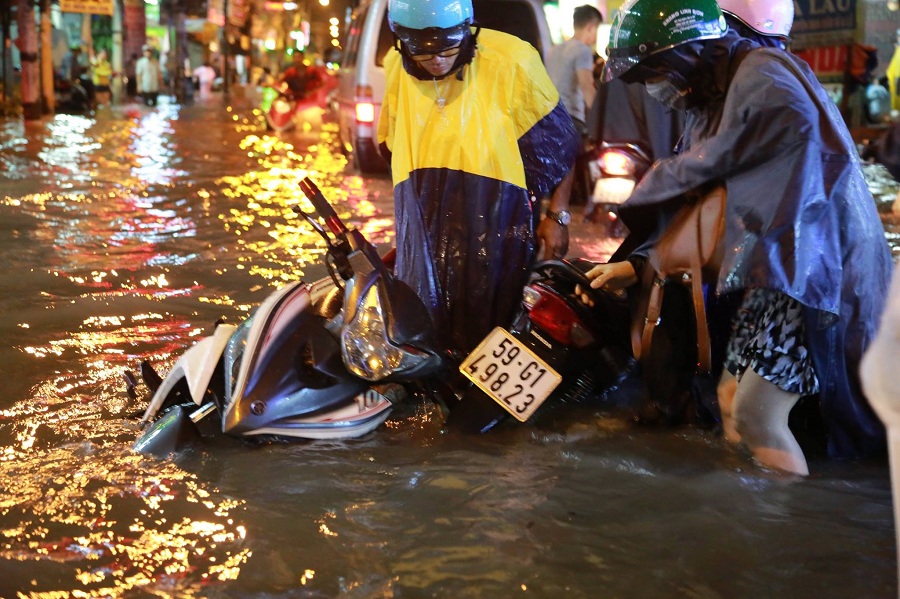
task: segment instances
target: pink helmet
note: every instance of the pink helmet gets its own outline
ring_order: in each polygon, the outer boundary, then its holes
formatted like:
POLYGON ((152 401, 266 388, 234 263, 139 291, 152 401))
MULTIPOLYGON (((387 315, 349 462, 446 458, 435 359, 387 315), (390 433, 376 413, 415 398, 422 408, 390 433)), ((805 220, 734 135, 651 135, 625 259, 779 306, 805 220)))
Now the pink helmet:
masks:
POLYGON ((794 17, 794 5, 793 0, 718 0, 719 5, 723 12, 736 18, 761 35, 782 37, 787 38, 790 33, 794 17))

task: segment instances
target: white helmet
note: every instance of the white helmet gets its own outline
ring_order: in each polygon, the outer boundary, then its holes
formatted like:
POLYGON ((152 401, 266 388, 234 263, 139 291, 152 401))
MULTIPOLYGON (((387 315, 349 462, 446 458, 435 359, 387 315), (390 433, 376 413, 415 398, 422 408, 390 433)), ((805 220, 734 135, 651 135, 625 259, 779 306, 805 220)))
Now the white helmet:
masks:
POLYGON ((787 38, 790 33, 794 17, 794 0, 718 0, 719 5, 723 12, 736 18, 761 35, 772 36, 787 38))

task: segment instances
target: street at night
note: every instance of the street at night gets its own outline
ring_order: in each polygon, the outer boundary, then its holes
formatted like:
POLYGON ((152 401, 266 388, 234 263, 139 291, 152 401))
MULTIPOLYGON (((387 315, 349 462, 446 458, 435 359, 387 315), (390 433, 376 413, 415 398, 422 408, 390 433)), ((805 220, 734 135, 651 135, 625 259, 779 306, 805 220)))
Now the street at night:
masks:
MULTIPOLYGON (((756 466, 714 432, 692 427, 638 426, 624 413, 602 403, 562 406, 524 425, 510 421, 480 437, 446 429, 438 406, 416 400, 398 407, 385 423, 360 439, 253 443, 228 438, 194 446, 166 459, 141 454, 132 449, 148 393, 129 398, 122 373, 146 359, 164 374, 185 349, 210 332, 218 319, 239 323, 275 289, 290 282, 324 277, 322 240, 292 210, 307 206, 297 184, 306 175, 315 180, 343 219, 383 249, 393 244, 391 179, 358 175, 338 149, 334 126, 318 108, 310 109, 295 132, 268 134, 251 90, 226 102, 220 93, 188 106, 163 101, 155 109, 134 103, 100 109, 92 116, 54 115, 36 121, 0 120, 0 230, 3 391, 0 397, 0 597, 732 597, 896 597, 896 562, 890 479, 886 461, 852 462, 810 458, 812 476, 800 481, 756 466)), ((569 254, 605 261, 618 243, 576 217, 569 254)), ((881 199, 896 194, 896 183, 886 180, 881 199)))

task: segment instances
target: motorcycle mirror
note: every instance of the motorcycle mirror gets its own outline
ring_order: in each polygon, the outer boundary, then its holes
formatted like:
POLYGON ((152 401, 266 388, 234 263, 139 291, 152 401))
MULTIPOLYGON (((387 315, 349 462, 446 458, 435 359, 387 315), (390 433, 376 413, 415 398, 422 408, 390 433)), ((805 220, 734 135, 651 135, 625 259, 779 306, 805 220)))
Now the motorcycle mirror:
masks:
POLYGON ((199 431, 191 419, 189 410, 196 410, 196 405, 175 405, 148 427, 135 442, 133 448, 136 452, 162 457, 166 457, 184 448, 200 438, 199 431))
POLYGON ((319 189, 309 177, 305 177, 299 184, 302 191, 314 206, 317 212, 325 221, 331 231, 338 236, 346 233, 347 229, 330 204, 319 189))

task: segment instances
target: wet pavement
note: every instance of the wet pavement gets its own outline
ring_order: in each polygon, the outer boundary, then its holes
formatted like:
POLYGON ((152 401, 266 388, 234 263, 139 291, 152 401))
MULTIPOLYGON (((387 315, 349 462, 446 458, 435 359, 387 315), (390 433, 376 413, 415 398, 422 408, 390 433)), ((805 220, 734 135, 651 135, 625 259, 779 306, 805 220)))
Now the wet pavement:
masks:
MULTIPOLYGON (((896 597, 894 531, 888 471, 885 462, 829 462, 813 456, 809 480, 796 481, 759 468, 709 430, 636 427, 628 416, 602 405, 567 406, 525 426, 510 425, 477 438, 445 430, 434 405, 407 405, 375 432, 359 440, 253 444, 225 441, 188 450, 171 460, 134 454, 135 418, 148 398, 128 398, 121 373, 148 358, 163 372, 219 318, 238 323, 274 289, 293 279, 321 277, 322 243, 291 210, 303 203, 296 184, 308 173, 314 176, 343 219, 385 247, 393 242, 390 182, 384 177, 365 177, 348 170, 329 123, 312 111, 301 129, 277 136, 266 134, 249 98, 227 105, 217 94, 201 105, 120 106, 88 117, 61 115, 34 123, 0 120, 0 335, 0 365, 0 597, 545 597, 896 597)), ((617 243, 598 235, 596 227, 575 219, 569 253, 605 260, 617 243)), ((884 180, 880 205, 890 229, 889 208, 897 183, 884 180)))

